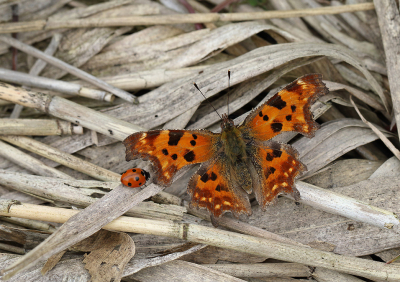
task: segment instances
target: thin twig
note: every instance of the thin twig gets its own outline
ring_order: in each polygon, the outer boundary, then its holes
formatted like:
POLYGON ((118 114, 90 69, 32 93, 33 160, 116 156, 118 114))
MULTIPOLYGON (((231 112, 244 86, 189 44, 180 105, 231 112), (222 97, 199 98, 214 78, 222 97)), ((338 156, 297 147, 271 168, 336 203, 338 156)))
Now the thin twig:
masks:
POLYGON ((218 14, 214 13, 194 14, 184 14, 149 16, 123 17, 119 18, 104 18, 100 22, 98 18, 88 19, 73 19, 66 21, 51 21, 41 20, 29 22, 9 23, 0 25, 0 33, 24 32, 38 30, 47 30, 65 28, 107 27, 124 26, 151 25, 166 24, 189 23, 199 23, 197 22, 207 23, 221 21, 242 21, 281 18, 302 17, 322 15, 336 14, 370 10, 374 9, 373 3, 362 3, 360 4, 348 5, 296 10, 274 11, 257 12, 249 13, 232 13, 218 14))

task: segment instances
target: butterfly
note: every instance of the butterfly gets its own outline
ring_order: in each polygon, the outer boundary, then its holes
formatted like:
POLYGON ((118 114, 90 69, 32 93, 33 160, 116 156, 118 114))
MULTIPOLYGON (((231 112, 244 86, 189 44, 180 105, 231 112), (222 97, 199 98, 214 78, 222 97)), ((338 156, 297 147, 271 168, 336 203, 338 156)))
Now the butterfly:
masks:
POLYGON ((294 178, 306 170, 306 166, 300 162, 298 152, 288 144, 282 144, 270 139, 281 133, 291 131, 298 132, 309 138, 313 137, 319 126, 313 119, 310 107, 319 97, 328 93, 328 89, 322 81, 322 74, 310 74, 299 78, 286 86, 265 103, 253 110, 240 125, 236 125, 226 114, 222 116, 221 133, 216 133, 206 130, 156 130, 135 133, 126 138, 123 142, 126 148, 126 161, 140 158, 150 161, 154 168, 154 183, 166 187, 172 183, 174 177, 179 170, 189 165, 201 163, 200 167, 189 181, 187 190, 191 197, 190 206, 194 208, 206 208, 211 214, 211 218, 216 219, 225 213, 230 212, 237 217, 241 214, 251 215, 252 211, 248 195, 253 192, 257 201, 263 210, 280 194, 285 193, 291 194, 299 200, 299 192, 295 187, 294 178))
POLYGON ((133 188, 138 188, 144 185, 149 178, 150 178, 150 174, 146 171, 142 169, 138 168, 133 168, 128 170, 121 175, 121 183, 126 186, 133 188))

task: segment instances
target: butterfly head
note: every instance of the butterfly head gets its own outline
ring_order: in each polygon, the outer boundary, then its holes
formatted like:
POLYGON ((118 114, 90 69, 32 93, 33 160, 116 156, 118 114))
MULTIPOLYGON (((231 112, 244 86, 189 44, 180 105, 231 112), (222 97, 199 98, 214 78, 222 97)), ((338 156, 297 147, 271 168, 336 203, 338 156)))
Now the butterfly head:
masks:
POLYGON ((227 114, 223 114, 222 117, 221 129, 224 130, 229 128, 234 127, 234 123, 233 120, 229 119, 227 114))

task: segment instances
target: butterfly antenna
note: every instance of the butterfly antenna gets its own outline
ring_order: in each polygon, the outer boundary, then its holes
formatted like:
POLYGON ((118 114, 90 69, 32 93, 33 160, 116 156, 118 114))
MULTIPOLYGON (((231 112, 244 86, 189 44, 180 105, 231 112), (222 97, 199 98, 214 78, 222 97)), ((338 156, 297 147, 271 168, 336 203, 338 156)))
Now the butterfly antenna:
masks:
POLYGON ((229 118, 229 102, 230 86, 230 75, 231 73, 229 69, 228 72, 228 89, 227 104, 227 114, 229 118))
POLYGON ((202 92, 199 88, 196 83, 193 83, 196 88, 202 95, 205 99, 207 101, 208 101, 214 110, 220 118, 222 121, 222 118, 215 108, 212 104, 202 92))

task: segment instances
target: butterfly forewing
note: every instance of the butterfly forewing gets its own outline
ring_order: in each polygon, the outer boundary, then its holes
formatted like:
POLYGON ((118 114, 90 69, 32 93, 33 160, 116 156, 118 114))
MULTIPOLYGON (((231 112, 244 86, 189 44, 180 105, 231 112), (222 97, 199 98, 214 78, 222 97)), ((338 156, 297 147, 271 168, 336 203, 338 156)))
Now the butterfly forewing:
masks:
POLYGON ((296 131, 308 137, 313 137, 315 132, 318 128, 318 124, 314 122, 310 109, 311 105, 321 96, 329 92, 323 82, 321 74, 311 74, 302 77, 291 83, 276 94, 269 100, 261 106, 252 111, 246 118, 244 122, 239 128, 249 134, 253 138, 263 141, 268 140, 281 133, 287 131, 296 131))
POLYGON ((206 130, 194 130, 190 131, 182 130, 155 130, 147 132, 139 132, 131 135, 125 139, 123 143, 126 147, 126 160, 129 161, 138 158, 151 161, 154 167, 155 176, 154 183, 168 187, 177 171, 187 165, 204 162, 210 159, 218 148, 219 135, 206 130))

